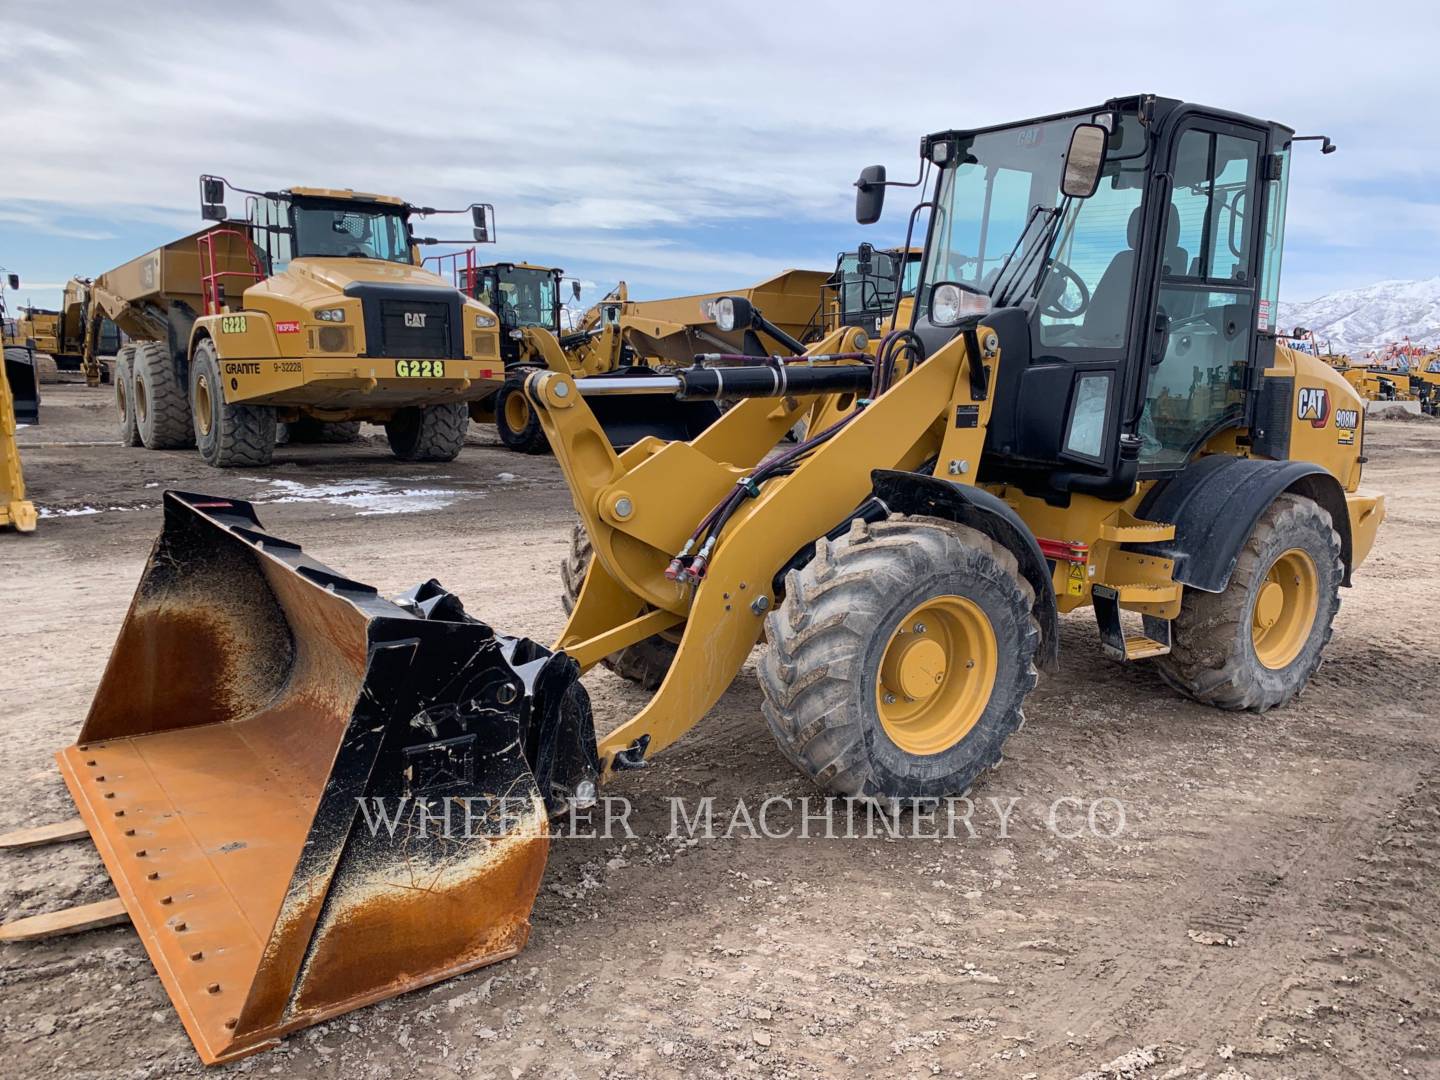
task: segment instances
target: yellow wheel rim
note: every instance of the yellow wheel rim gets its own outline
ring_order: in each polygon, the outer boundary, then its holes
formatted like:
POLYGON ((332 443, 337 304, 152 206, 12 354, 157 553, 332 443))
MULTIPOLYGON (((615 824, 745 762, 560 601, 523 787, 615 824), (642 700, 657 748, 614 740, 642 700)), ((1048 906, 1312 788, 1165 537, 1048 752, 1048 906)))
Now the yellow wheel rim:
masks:
POLYGON ((507 396, 503 409, 506 425, 513 432, 522 432, 529 422, 530 414, 530 408, 522 392, 513 392, 507 396))
POLYGON ((877 711, 886 735, 901 749, 913 755, 930 755, 946 751, 961 741, 978 722, 990 700, 998 669, 998 650, 993 629, 982 609, 969 599, 956 595, 933 596, 910 611, 900 622, 887 643, 879 665, 876 693, 877 711))
POLYGON ((193 411, 196 430, 201 434, 206 436, 210 434, 212 422, 212 410, 211 393, 207 376, 203 373, 197 374, 194 390, 193 411))
POLYGON ((1257 593, 1252 611, 1252 640, 1257 657, 1262 665, 1273 670, 1283 669, 1296 659, 1308 639, 1318 611, 1319 583, 1315 562, 1307 552, 1297 548, 1281 553, 1270 568, 1257 593))

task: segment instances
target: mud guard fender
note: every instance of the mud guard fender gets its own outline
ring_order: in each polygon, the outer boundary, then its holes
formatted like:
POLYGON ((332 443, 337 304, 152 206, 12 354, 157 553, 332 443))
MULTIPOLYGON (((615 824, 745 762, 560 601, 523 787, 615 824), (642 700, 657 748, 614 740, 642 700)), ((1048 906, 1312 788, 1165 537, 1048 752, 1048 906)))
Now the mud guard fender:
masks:
POLYGON ((1197 458, 1176 475, 1155 485, 1137 509, 1137 517, 1175 525, 1176 533, 1174 540, 1130 546, 1133 550, 1174 560, 1173 579, 1201 591, 1217 593, 1226 589, 1241 550, 1261 516, 1278 495, 1289 492, 1312 499, 1331 515, 1333 526, 1340 537, 1344 571, 1343 584, 1350 585, 1353 554, 1350 522, 1343 488, 1330 472, 1311 462, 1245 458, 1216 454, 1197 458))
POLYGON ((1035 659, 1042 671, 1052 672, 1058 668, 1058 614, 1051 569, 1033 534, 1016 511, 1001 499, 987 491, 973 486, 956 484, 934 476, 900 470, 873 470, 871 475, 874 494, 891 512, 945 519, 976 529, 1005 547, 1016 557, 1021 573, 1035 593, 1034 615, 1041 629, 1041 643, 1035 659))

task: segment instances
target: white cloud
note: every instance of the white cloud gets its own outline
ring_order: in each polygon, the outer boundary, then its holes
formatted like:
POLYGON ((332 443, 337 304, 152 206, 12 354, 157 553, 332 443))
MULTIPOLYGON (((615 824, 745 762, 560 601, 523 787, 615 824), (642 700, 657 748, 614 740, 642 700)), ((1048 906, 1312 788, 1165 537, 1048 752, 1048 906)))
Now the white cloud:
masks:
MULTIPOLYGON (((793 222, 826 231, 825 253, 855 242, 850 183, 862 165, 883 160, 895 176, 909 175, 920 133, 1035 115, 1145 88, 1228 107, 1334 136, 1342 151, 1324 159, 1309 146, 1296 153, 1290 221, 1296 235, 1355 250, 1381 243, 1433 251, 1438 211, 1422 180, 1440 170, 1440 140, 1430 138, 1436 94, 1427 88, 1440 17, 1429 3, 1290 3, 1264 7, 1229 0, 1174 9, 1099 1, 1076 7, 1026 1, 984 10, 944 3, 878 9, 873 3, 677 5, 652 1, 620 5, 407 3, 384 0, 165 6, 163 16, 94 0, 67 2, 64 34, 53 33, 54 0, 9 0, 0 27, 6 79, 0 114, 11 150, 0 173, 0 225, 80 217, 188 229, 198 225, 196 176, 215 171, 251 188, 306 183, 386 191, 438 205, 491 200, 507 253, 523 240, 604 281, 645 264, 655 280, 695 283, 706 273, 753 277, 775 262, 727 234, 747 222, 793 222), (703 243, 687 231, 710 228, 703 243)), ((904 192, 895 192, 885 223, 891 233, 903 228, 904 192)), ((1293 279, 1323 284, 1327 268, 1307 267, 1293 279)))

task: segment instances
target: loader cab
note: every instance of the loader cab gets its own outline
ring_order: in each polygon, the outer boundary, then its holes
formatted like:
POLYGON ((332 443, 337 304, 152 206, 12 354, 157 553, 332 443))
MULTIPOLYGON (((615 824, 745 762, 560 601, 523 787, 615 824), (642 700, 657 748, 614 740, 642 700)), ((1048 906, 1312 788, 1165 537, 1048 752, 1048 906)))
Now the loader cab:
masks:
POLYGON ((966 330, 952 303, 958 294, 1000 337, 1001 361, 989 377, 992 406, 980 479, 1012 484, 1061 504, 1075 491, 1123 500, 1138 480, 1177 472, 1218 432, 1250 423, 1259 373, 1272 358, 1291 129, 1247 117, 1148 95, 1001 127, 936 133, 922 141, 922 155, 936 174, 913 327, 930 354, 966 330), (1065 195, 1062 180, 1080 127, 1102 157, 1093 191, 1065 195))
POLYGON ((834 272, 823 287, 825 299, 823 306, 824 329, 827 333, 841 326, 858 326, 872 333, 877 331, 894 310, 898 292, 900 298, 912 297, 918 284, 922 249, 878 249, 869 244, 861 244, 857 250, 839 253, 834 272))
POLYGON ((475 267, 473 272, 472 287, 463 290, 494 311, 500 320, 502 356, 508 365, 518 359, 519 343, 509 335, 523 327, 538 327, 558 336, 561 331, 561 283, 564 273, 562 269, 511 263, 497 263, 475 267))

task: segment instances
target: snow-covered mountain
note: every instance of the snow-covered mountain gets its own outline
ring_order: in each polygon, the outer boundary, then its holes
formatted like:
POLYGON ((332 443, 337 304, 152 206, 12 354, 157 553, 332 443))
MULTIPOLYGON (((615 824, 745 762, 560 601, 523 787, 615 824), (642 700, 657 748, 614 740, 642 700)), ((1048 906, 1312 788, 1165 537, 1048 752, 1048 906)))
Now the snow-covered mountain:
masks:
POLYGON ((1417 345, 1440 346, 1440 276, 1420 281, 1385 281, 1361 288, 1338 291, 1304 303, 1280 303, 1277 325, 1287 332, 1297 325, 1315 331, 1322 342, 1328 339, 1336 350, 1354 354, 1407 338, 1417 345))

